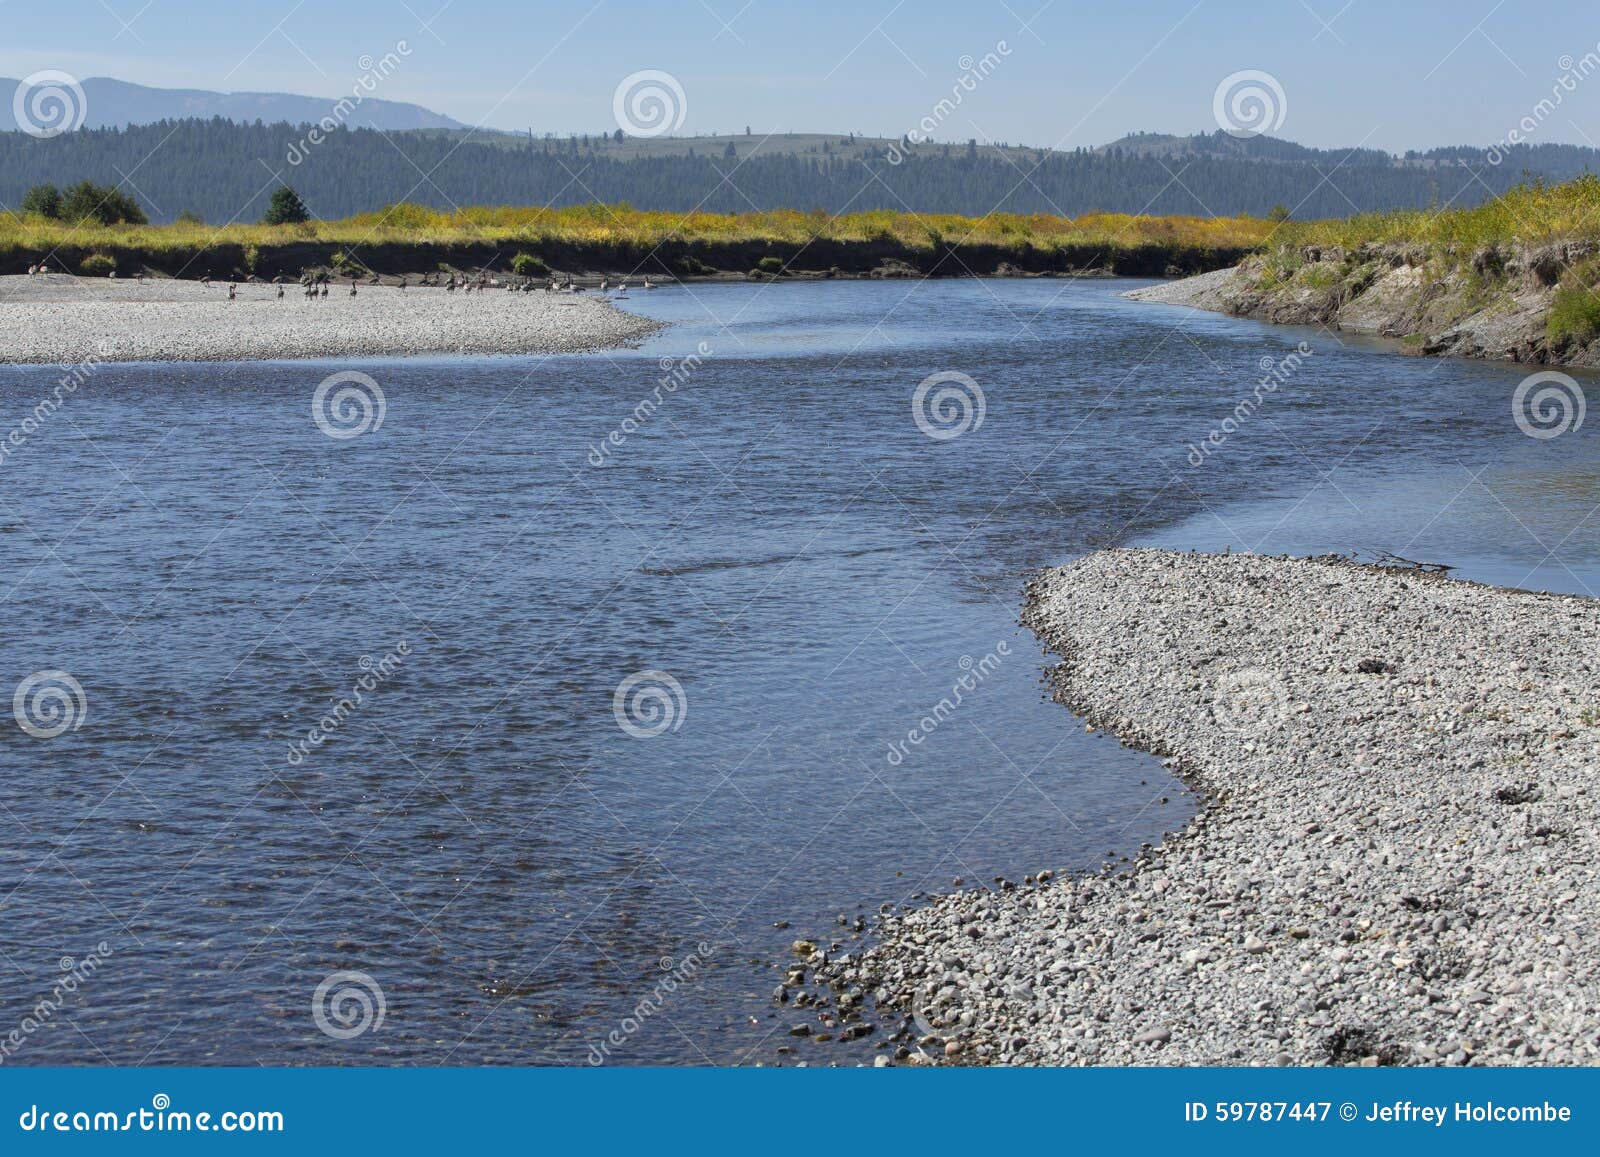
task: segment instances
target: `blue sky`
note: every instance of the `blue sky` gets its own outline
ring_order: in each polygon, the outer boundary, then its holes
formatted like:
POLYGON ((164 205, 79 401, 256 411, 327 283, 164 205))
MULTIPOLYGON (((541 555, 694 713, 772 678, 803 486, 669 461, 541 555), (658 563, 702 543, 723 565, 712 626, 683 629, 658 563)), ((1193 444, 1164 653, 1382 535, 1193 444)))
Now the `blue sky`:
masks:
MULTIPOLYGON (((404 40, 411 53, 373 96, 418 102, 471 124, 565 132, 614 129, 613 94, 623 77, 646 68, 669 72, 685 93, 681 131, 854 131, 894 137, 915 126, 958 82, 963 57, 980 59, 1003 41, 1009 51, 932 135, 1065 147, 1102 143, 1133 130, 1188 132, 1214 129, 1213 94, 1223 77, 1245 69, 1267 72, 1283 90, 1281 136, 1319 146, 1365 145, 1390 149, 1498 141, 1552 91, 1567 61, 1600 54, 1600 8, 1591 3, 1521 3, 1334 0, 1108 2, 863 0, 801 4, 738 0, 575 0, 561 4, 468 0, 293 0, 194 3, 184 0, 0 0, 0 75, 25 76, 46 68, 165 86, 341 94, 354 85, 362 57, 379 58, 404 40)), ((1542 116, 1534 140, 1600 144, 1599 72, 1578 83, 1552 115, 1542 116)))

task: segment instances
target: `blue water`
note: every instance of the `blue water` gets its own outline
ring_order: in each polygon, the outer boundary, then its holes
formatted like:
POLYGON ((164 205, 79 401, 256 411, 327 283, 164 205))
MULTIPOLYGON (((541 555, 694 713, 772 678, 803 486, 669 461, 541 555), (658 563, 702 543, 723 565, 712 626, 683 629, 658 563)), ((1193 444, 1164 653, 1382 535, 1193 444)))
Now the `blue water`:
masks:
MULTIPOLYGON (((84 690, 76 728, 49 739, 0 728, 0 1030, 20 1022, 92 953, 98 966, 12 1047, 6 1063, 586 1063, 820 1061, 857 1055, 784 1035, 797 1014, 768 1006, 789 942, 926 893, 1049 869, 1093 869, 1186 822, 1192 806, 1155 761, 1093 735, 1041 693, 1042 654, 1015 622, 1027 573, 1097 546, 1136 542, 1273 550, 1383 550, 1457 564, 1472 578, 1583 590, 1600 576, 1591 519, 1600 461, 1590 425, 1549 441, 1525 437, 1510 418, 1518 367, 1405 359, 1375 345, 1119 299, 1128 282, 704 284, 633 295, 628 307, 674 324, 640 349, 566 357, 100 367, 0 465, 0 693, 43 671, 67 671, 84 690), (335 440, 312 420, 317 383, 349 368, 372 376, 386 400, 381 427, 335 440), (928 375, 966 373, 984 394, 983 423, 944 441, 918 429, 911 396, 928 375), (319 1028, 312 998, 330 973, 364 972, 384 1013, 347 1040, 319 1028), (1187 458, 1263 373, 1304 340, 1312 354, 1200 467, 1187 458), (618 725, 618 684, 648 671, 672 716, 622 716, 643 739, 618 725), (304 739, 365 677, 369 687, 316 745, 304 739), (965 677, 960 706, 931 714, 965 677)), ((0 369, 0 430, 18 426, 62 374, 53 368, 0 369)))

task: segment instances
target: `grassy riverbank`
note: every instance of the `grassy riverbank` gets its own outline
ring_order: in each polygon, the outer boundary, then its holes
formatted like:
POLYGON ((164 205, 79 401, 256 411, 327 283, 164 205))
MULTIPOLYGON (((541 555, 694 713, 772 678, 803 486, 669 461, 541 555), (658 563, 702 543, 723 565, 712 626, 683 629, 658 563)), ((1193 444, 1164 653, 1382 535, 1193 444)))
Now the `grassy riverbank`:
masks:
POLYGON ((1286 224, 1233 272, 1142 292, 1138 296, 1282 323, 1323 325, 1346 331, 1400 339, 1409 353, 1480 357, 1536 363, 1600 366, 1600 178, 1591 175, 1558 186, 1528 185, 1475 209, 1357 215, 1343 220, 1286 224))
POLYGON ((1524 185, 1475 208, 1367 213, 1334 219, 1284 223, 1273 238, 1274 246, 1292 247, 1310 245, 1358 248, 1363 245, 1421 245, 1435 249, 1442 255, 1468 253, 1492 245, 1532 246, 1600 237, 1600 177, 1589 175, 1556 186, 1539 183, 1524 185))
POLYGON ((609 271, 683 277, 763 271, 768 274, 958 274, 1107 272, 1154 275, 1220 268, 1236 262, 1271 235, 1273 223, 1257 218, 1147 217, 1096 213, 1076 218, 995 214, 980 218, 878 211, 838 216, 796 211, 738 214, 646 212, 623 206, 594 205, 555 209, 486 206, 448 214, 408 203, 341 220, 281 226, 242 224, 105 225, 63 222, 30 215, 0 216, 0 272, 17 272, 42 259, 63 272, 136 274, 139 270, 190 277, 297 276, 306 269, 340 268, 390 274, 427 273, 443 268, 508 270, 519 252, 537 260, 532 266, 572 272, 609 271))

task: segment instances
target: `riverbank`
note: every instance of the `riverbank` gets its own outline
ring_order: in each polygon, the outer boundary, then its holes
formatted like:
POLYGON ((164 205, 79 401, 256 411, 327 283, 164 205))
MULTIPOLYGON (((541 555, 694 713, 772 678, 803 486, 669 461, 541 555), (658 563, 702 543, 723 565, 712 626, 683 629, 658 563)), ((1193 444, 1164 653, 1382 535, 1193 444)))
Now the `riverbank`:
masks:
POLYGON ((977 218, 948 214, 873 211, 835 215, 787 210, 732 214, 659 212, 596 204, 555 209, 517 206, 471 207, 450 213, 404 203, 342 220, 271 226, 236 223, 215 227, 194 223, 151 225, 76 223, 30 215, 0 217, 0 274, 19 273, 42 261, 55 273, 139 275, 243 280, 249 277, 298 279, 306 273, 387 277, 524 273, 688 280, 733 277, 850 277, 1062 275, 1175 276, 1234 265, 1271 235, 1274 224, 1259 218, 1154 217, 1094 212, 1080 216, 990 214, 977 218))
POLYGON ((1402 245, 1366 245, 1354 250, 1310 246, 1251 256, 1238 265, 1127 293, 1130 299, 1187 306, 1281 324, 1317 325, 1344 332, 1400 340, 1404 353, 1506 360, 1524 363, 1600 368, 1600 298, 1586 288, 1599 247, 1587 241, 1534 249, 1489 247, 1467 256, 1402 245))
POLYGON ((1475 208, 1359 214, 1345 219, 1285 223, 1236 269, 1130 293, 1134 299, 1179 304, 1277 323, 1305 324, 1401 341, 1403 352, 1517 361, 1521 363, 1600 367, 1600 243, 1594 225, 1600 206, 1600 178, 1588 174, 1560 185, 1524 184, 1475 208))
POLYGON ((838 991, 863 990, 912 1018, 903 1060, 1038 1064, 1589 1064, 1600 1062, 1600 965, 1588 942, 1600 916, 1600 841, 1591 822, 1600 782, 1600 602, 1493 588, 1343 562, 1117 549, 1044 574, 1030 586, 1024 620, 1064 661, 1052 674, 1057 698, 1127 743, 1162 755, 1209 799, 1198 819, 1116 875, 1029 880, 1023 888, 958 893, 886 920, 874 944, 855 958, 809 962, 838 991))
POLYGON ((240 284, 232 301, 226 284, 187 281, 86 278, 50 274, 0 277, 0 363, 73 365, 84 362, 213 361, 460 354, 529 354, 575 352, 619 347, 635 342, 660 328, 655 322, 629 314, 597 297, 492 290, 466 293, 419 287, 361 286, 352 298, 348 286, 331 285, 328 299, 307 300, 299 285, 278 286, 260 283, 240 284))

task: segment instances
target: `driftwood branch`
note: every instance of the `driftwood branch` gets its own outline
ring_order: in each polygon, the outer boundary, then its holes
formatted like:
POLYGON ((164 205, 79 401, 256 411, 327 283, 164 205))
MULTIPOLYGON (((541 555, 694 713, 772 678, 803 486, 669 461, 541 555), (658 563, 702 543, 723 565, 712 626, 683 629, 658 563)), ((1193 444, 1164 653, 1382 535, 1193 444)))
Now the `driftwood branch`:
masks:
POLYGON ((1382 565, 1400 568, 1416 570, 1429 573, 1444 573, 1455 569, 1454 565, 1439 563, 1413 560, 1385 551, 1375 551, 1375 556, 1382 565))

